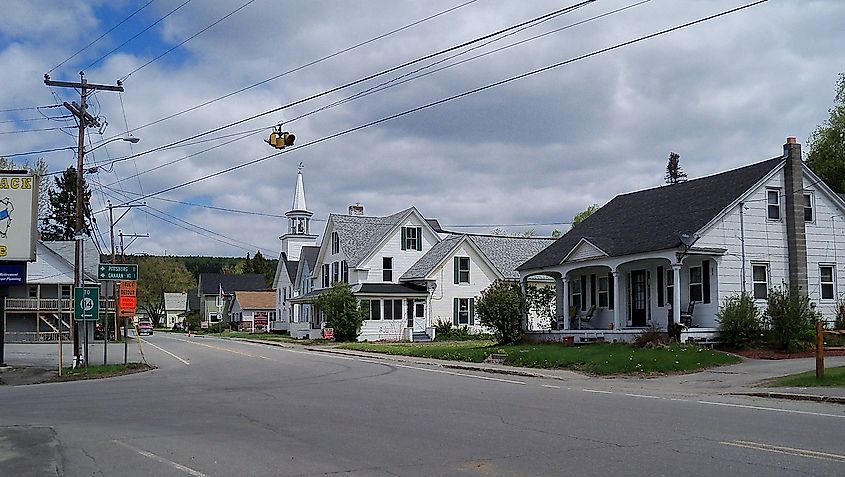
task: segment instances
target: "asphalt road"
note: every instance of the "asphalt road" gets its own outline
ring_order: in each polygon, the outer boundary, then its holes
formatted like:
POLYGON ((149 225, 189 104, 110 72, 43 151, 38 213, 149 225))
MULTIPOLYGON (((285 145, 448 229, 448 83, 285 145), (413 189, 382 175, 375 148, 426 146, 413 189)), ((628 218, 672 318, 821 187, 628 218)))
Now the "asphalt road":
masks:
POLYGON ((339 474, 352 476, 529 475, 758 476, 787 475, 845 475, 845 407, 833 404, 777 401, 729 396, 673 396, 641 385, 638 393, 620 391, 607 379, 560 381, 471 372, 217 339, 158 334, 144 342, 146 357, 158 370, 102 380, 0 388, 0 476, 43 475, 93 476, 302 476, 339 474))

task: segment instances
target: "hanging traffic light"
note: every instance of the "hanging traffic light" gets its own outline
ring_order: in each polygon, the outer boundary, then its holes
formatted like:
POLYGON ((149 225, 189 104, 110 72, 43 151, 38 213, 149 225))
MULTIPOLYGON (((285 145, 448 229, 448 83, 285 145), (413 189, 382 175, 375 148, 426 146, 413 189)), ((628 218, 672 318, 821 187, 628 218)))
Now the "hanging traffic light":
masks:
POLYGON ((278 126, 277 129, 272 132, 271 133, 268 139, 265 140, 268 144, 277 149, 283 149, 288 146, 293 146, 295 139, 295 135, 290 133, 286 131, 281 131, 281 126, 278 126))

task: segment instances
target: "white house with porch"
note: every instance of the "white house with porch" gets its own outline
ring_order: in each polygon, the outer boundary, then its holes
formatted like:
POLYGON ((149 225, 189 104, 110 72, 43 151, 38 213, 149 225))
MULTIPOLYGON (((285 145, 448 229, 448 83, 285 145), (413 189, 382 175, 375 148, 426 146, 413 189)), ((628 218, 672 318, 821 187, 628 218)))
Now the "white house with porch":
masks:
POLYGON ((769 289, 785 283, 803 292, 828 322, 834 319, 837 300, 845 295, 845 199, 830 190, 801 160, 800 144, 788 137, 783 155, 744 167, 695 180, 619 195, 517 269, 523 281, 540 274, 554 278, 556 286, 556 323, 551 330, 531 334, 533 339, 558 341, 570 337, 576 341, 629 341, 651 325, 667 331, 672 324, 683 324, 682 339, 714 339, 719 331, 716 315, 720 304, 726 297, 746 291, 764 308, 769 289))

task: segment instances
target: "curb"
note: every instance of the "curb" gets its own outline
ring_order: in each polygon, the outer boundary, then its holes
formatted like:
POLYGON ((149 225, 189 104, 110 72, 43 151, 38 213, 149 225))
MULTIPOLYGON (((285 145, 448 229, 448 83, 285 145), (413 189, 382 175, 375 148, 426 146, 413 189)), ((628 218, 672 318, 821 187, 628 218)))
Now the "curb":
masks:
POLYGON ((767 398, 782 399, 802 401, 809 401, 829 403, 840 404, 845 404, 845 397, 840 397, 794 393, 778 392, 739 392, 730 394, 737 395, 750 396, 767 398))
POLYGON ((562 377, 527 371, 516 369, 495 368, 469 364, 457 364, 415 360, 416 359, 404 359, 398 358, 393 355, 379 353, 355 352, 326 348, 320 348, 304 347, 308 351, 342 355, 344 356, 373 358, 388 361, 404 362, 421 365, 437 366, 442 368, 491 373, 534 378, 549 379, 565 381, 562 377))

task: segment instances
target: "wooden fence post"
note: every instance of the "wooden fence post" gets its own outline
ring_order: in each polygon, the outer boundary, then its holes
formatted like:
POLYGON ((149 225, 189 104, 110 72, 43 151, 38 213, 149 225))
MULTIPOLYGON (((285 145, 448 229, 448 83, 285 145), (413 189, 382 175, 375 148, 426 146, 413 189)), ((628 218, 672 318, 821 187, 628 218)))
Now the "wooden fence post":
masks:
POLYGON ((824 374, 824 324, 820 319, 816 326, 816 375, 817 379, 823 378, 824 374))

